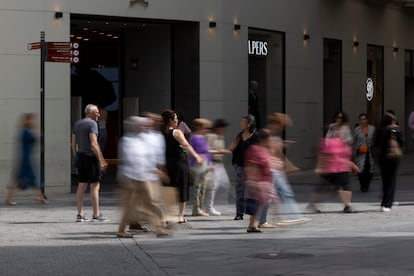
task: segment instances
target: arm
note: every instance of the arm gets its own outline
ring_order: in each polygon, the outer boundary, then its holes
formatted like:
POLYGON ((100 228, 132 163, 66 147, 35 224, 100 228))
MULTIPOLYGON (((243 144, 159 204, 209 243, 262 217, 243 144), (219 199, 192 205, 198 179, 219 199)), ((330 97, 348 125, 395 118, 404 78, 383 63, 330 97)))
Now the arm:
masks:
POLYGON ((72 134, 71 145, 73 156, 76 156, 77 151, 77 147, 76 136, 75 134, 72 134))
POLYGON ((204 161, 204 160, 201 156, 197 154, 193 148, 188 142, 185 137, 182 131, 178 129, 175 129, 173 132, 173 136, 181 146, 185 149, 196 159, 198 164, 202 164, 204 161))
POLYGON ((229 150, 232 152, 236 149, 237 145, 239 142, 241 138, 241 134, 238 134, 235 138, 230 145, 229 150))
POLYGON ((91 146, 91 148, 98 160, 100 164, 101 170, 103 170, 107 167, 107 163, 104 158, 100 149, 99 145, 97 141, 97 135, 94 133, 90 133, 89 135, 91 146))

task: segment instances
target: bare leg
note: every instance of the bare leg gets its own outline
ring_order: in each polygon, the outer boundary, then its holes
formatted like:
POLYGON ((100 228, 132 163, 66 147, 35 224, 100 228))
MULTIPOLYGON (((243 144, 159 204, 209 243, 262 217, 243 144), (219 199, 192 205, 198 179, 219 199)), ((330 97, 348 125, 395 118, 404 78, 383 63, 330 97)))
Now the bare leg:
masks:
POLYGON ((183 222, 185 221, 184 216, 184 212, 186 204, 186 202, 179 202, 178 207, 179 205, 179 222, 183 222))
POLYGON ((83 208, 83 200, 84 194, 86 190, 87 186, 87 183, 81 182, 83 183, 78 183, 77 191, 76 194, 76 198, 78 214, 79 214, 82 216, 84 215, 83 208))
POLYGON ((90 197, 91 203, 93 210, 93 214, 94 216, 98 216, 100 215, 99 204, 99 196, 100 184, 99 182, 95 182, 90 184, 90 197))
POLYGON ((339 190, 338 193, 341 200, 345 206, 345 207, 349 207, 351 204, 352 191, 339 190))
POLYGON ((249 225, 248 228, 256 228, 256 214, 254 215, 250 215, 249 225))
POLYGON ((11 205, 15 205, 15 196, 17 188, 17 183, 14 181, 13 181, 10 186, 9 189, 6 201, 7 204, 11 205))

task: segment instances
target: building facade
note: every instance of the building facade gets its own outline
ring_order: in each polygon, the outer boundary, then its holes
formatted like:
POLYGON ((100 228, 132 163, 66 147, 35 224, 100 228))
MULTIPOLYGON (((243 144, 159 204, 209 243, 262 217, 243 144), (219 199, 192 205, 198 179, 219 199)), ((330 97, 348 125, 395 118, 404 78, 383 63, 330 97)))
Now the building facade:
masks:
POLYGON ((223 117, 232 123, 227 135, 228 143, 237 134, 240 118, 249 111, 249 92, 253 97, 260 126, 264 126, 266 114, 273 112, 286 112, 293 118, 294 126, 286 131, 286 138, 298 142, 287 150, 287 154, 294 163, 303 168, 312 168, 316 156, 315 149, 326 125, 337 110, 344 110, 349 116, 351 125, 357 122, 359 113, 366 112, 374 123, 379 121, 384 110, 394 109, 408 141, 411 136, 405 122, 409 113, 414 107, 414 39, 410 32, 414 24, 414 13, 401 1, 381 1, 380 5, 364 0, 280 0, 249 1, 245 0, 130 0, 69 0, 25 1, 7 0, 0 3, 0 78, 2 85, 0 96, 0 109, 2 113, 0 141, 1 162, 0 177, 3 183, 9 183, 13 167, 16 123, 22 112, 35 112, 41 117, 40 102, 40 50, 28 50, 28 43, 40 42, 40 32, 44 30, 46 42, 70 42, 79 44, 79 62, 45 62, 44 140, 45 187, 47 191, 69 191, 71 183, 71 157, 70 148, 71 126, 82 114, 82 107, 88 103, 98 103, 108 110, 108 141, 104 151, 107 158, 116 159, 117 140, 122 133, 122 119, 126 116, 145 111, 160 112, 167 107, 183 111, 188 121, 199 116, 213 119, 223 117), (367 84, 375 89, 367 91, 367 84))

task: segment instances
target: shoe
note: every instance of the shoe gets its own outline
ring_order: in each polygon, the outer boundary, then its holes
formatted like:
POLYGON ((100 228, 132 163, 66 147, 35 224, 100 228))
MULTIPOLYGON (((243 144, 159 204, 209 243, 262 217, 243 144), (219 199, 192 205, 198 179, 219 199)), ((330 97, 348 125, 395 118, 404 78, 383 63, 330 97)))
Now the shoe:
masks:
POLYGON ((131 223, 129 226, 129 230, 135 231, 139 231, 148 232, 148 229, 147 229, 143 227, 142 226, 141 224, 137 223, 131 223))
POLYGON ((391 208, 383 206, 381 208, 382 212, 390 212, 391 210, 391 208))
POLYGON ((238 215, 233 219, 236 220, 243 220, 243 216, 238 215))
POLYGON ((170 236, 170 234, 168 232, 164 231, 156 233, 156 237, 159 238, 165 238, 170 236))
POLYGON ((248 227, 247 229, 247 233, 262 233, 262 230, 259 229, 255 227, 248 227))
POLYGON ((187 223, 188 222, 187 219, 183 218, 183 219, 178 221, 178 223, 187 223))
POLYGON ((106 222, 110 220, 106 218, 101 214, 97 215, 99 216, 93 215, 92 220, 94 222, 106 222))
POLYGON ((133 235, 131 233, 125 232, 120 232, 118 233, 117 234, 117 238, 133 238, 133 235))
POLYGON ((311 203, 309 203, 306 207, 305 209, 311 213, 321 213, 321 211, 320 210, 316 208, 315 204, 311 203))
POLYGON ((86 217, 79 214, 77 216, 76 222, 89 222, 90 220, 86 218, 86 217))
POLYGON ((208 216, 210 215, 202 210, 196 210, 192 212, 192 216, 208 216))
POLYGON ((355 211, 351 206, 347 206, 343 209, 343 213, 357 213, 356 209, 355 211))
POLYGON ((14 206, 16 205, 16 202, 14 201, 6 200, 6 202, 5 202, 7 205, 14 206))
POLYGON ((293 225, 305 223, 312 220, 311 218, 304 217, 302 218, 287 220, 280 221, 276 223, 278 226, 282 226, 293 225))
POLYGON ((277 227, 267 222, 265 222, 260 224, 259 224, 258 228, 275 228, 277 227))
POLYGON ((218 211, 213 208, 214 209, 209 210, 208 213, 209 215, 214 216, 221 216, 222 214, 222 213, 218 211))

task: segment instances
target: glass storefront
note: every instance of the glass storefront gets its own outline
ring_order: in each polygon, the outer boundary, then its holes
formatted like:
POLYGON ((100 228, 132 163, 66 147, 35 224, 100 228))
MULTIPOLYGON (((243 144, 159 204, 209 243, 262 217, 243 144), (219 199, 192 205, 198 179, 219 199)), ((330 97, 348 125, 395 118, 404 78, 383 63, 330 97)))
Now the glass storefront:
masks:
POLYGON ((324 43, 323 49, 324 57, 324 64, 323 71, 324 77, 323 82, 323 118, 324 132, 326 131, 328 126, 332 121, 334 114, 342 109, 342 41, 340 40, 324 38, 324 43))
POLYGON ((383 111, 383 93, 384 87, 384 67, 383 46, 367 45, 367 87, 371 88, 372 83, 372 96, 367 90, 367 112, 370 123, 374 125, 378 125, 382 117, 383 111))
POLYGON ((269 113, 276 112, 284 112, 284 34, 279 32, 249 28, 248 42, 249 64, 248 76, 249 80, 248 103, 248 112, 256 117, 258 127, 264 127, 266 123, 266 117, 269 113))

